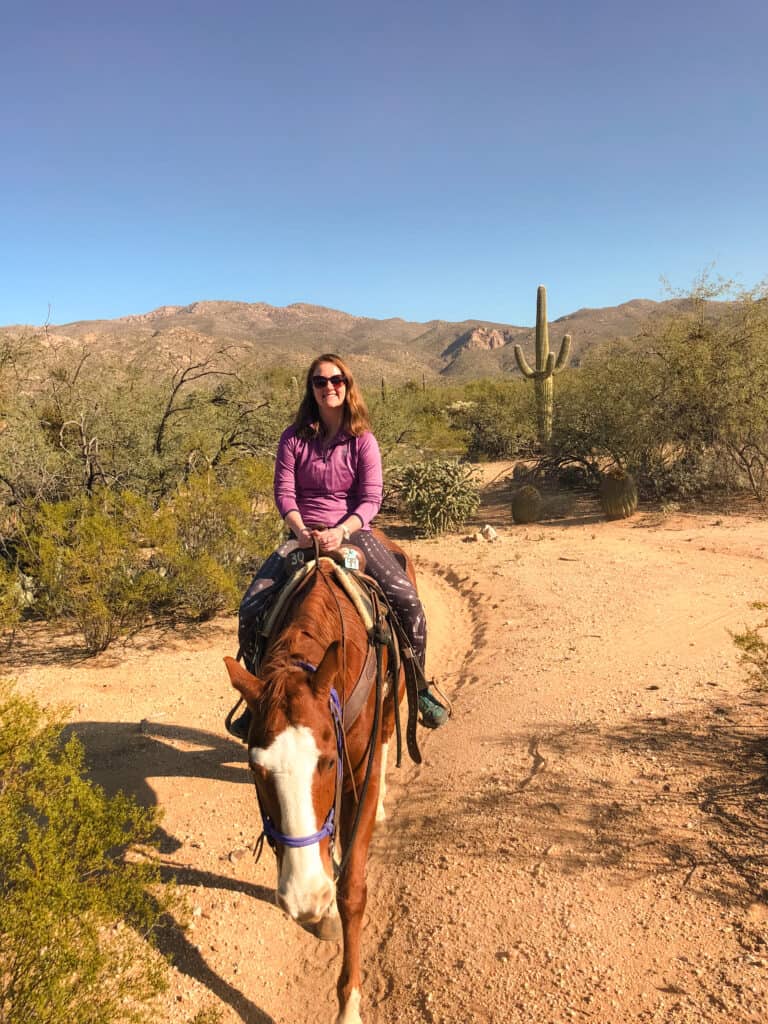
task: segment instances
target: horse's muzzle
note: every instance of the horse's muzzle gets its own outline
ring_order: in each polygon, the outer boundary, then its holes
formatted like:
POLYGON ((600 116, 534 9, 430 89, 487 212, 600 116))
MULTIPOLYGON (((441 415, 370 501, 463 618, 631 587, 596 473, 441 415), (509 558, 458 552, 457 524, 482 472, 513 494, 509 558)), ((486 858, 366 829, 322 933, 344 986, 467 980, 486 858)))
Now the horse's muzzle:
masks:
POLYGON ((277 903, 293 920, 302 925, 315 924, 327 916, 335 905, 335 886, 330 880, 326 879, 309 890, 299 890, 290 885, 283 891, 280 887, 275 894, 277 903))

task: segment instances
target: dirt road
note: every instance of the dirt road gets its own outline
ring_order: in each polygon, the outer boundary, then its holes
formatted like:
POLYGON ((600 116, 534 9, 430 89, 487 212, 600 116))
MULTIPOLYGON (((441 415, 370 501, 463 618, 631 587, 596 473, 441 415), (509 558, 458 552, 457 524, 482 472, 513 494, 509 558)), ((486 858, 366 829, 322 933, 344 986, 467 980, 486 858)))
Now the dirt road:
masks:
MULTIPOLYGON (((729 632, 758 620, 749 602, 768 599, 768 522, 750 518, 641 514, 629 521, 609 524, 593 512, 530 527, 512 527, 504 509, 489 509, 500 535, 492 543, 455 538, 411 543, 430 619, 430 665, 454 700, 454 720, 423 740, 424 765, 390 772, 387 825, 374 838, 365 947, 365 1024, 485 1024, 560 1024, 567 1021, 746 1024, 765 1020, 768 990, 768 719, 765 699, 748 689, 729 632)), ((147 633, 90 661, 79 661, 70 640, 29 635, 11 666, 22 690, 70 706, 98 781, 164 807, 163 863, 188 896, 190 928, 163 939, 175 959, 171 988, 160 1004, 157 1019, 182 1024, 205 1006, 218 1006, 225 1022, 300 1024, 333 1021, 338 948, 302 933, 272 903, 274 868, 268 850, 257 865, 251 853, 257 830, 254 800, 241 746, 225 737, 221 723, 231 700, 221 658, 235 646, 231 619, 188 634, 147 633)))

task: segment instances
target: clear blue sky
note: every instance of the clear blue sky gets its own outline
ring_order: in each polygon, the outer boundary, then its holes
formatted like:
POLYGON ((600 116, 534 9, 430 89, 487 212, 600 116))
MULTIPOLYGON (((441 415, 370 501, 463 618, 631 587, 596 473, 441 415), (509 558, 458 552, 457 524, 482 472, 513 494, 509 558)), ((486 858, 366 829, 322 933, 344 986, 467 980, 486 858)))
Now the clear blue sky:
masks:
POLYGON ((524 324, 534 321, 536 285, 547 284, 551 319, 584 306, 611 305, 637 297, 663 298, 660 274, 682 288, 713 260, 718 272, 750 286, 768 275, 768 5, 764 0, 636 1, 390 0, 378 3, 217 0, 104 2, 9 0, 0 8, 0 324, 44 322, 50 306, 52 323, 117 316, 204 299, 318 303, 361 315, 419 320, 476 318, 524 324))

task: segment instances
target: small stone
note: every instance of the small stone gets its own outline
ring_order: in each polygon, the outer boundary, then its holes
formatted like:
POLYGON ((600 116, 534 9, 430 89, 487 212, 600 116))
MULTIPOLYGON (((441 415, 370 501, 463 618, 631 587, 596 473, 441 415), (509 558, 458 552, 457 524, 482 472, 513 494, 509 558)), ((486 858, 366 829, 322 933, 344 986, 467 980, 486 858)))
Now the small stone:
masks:
POLYGON ((489 542, 495 541, 498 537, 497 532, 491 525, 487 524, 481 529, 481 534, 484 539, 489 542))
POLYGON ((751 903, 747 909, 747 917, 750 921, 759 922, 764 922, 768 921, 768 905, 761 903, 751 903))

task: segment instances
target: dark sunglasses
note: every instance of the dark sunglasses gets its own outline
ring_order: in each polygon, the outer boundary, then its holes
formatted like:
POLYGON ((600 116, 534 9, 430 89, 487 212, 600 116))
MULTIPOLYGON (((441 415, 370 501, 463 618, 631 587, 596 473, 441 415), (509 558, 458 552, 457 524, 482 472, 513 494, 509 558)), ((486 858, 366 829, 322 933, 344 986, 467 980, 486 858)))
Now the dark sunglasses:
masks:
POLYGON ((313 387, 320 389, 325 388, 329 382, 334 388, 338 388, 342 385, 347 383, 346 378, 340 374, 336 374, 330 377, 326 377, 321 375, 316 375, 312 376, 311 380, 313 387))

